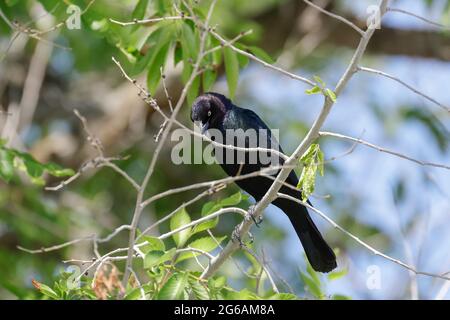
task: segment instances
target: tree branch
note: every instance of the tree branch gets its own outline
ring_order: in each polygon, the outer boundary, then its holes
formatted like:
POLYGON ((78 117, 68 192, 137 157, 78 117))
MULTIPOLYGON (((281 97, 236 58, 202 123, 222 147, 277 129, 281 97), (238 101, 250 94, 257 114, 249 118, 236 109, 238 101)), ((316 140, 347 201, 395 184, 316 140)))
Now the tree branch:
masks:
POLYGON ((450 170, 450 165, 447 165, 430 162, 419 160, 403 154, 398 152, 387 149, 373 144, 363 140, 359 138, 356 138, 336 133, 328 132, 319 132, 319 136, 329 136, 347 140, 364 145, 368 147, 384 153, 387 153, 395 156, 415 163, 420 165, 425 166, 440 168, 450 170))

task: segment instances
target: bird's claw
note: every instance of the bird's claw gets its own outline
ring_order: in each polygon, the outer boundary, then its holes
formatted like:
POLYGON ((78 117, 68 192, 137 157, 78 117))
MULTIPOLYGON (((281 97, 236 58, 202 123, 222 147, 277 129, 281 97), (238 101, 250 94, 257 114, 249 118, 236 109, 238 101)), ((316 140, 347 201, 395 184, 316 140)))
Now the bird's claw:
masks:
POLYGON ((251 245, 254 241, 254 237, 251 232, 249 232, 248 231, 249 241, 251 245))
POLYGON ((239 234, 239 225, 240 227, 239 223, 234 229, 232 233, 232 237, 231 238, 233 242, 238 242, 238 243, 241 248, 245 246, 245 245, 242 240, 239 234))
POLYGON ((263 219, 261 215, 257 216, 256 215, 255 210, 256 212, 256 205, 253 205, 249 207, 247 214, 245 218, 248 222, 249 219, 252 219, 255 225, 259 228, 261 223, 262 223, 263 219))
MULTIPOLYGON (((238 242, 240 247, 242 248, 246 246, 244 242, 242 240, 240 235, 239 234, 239 229, 240 225, 237 225, 234 229, 232 233, 232 237, 231 238, 233 242, 238 242)), ((254 237, 249 231, 248 234, 250 243, 253 243, 254 241, 254 237)))

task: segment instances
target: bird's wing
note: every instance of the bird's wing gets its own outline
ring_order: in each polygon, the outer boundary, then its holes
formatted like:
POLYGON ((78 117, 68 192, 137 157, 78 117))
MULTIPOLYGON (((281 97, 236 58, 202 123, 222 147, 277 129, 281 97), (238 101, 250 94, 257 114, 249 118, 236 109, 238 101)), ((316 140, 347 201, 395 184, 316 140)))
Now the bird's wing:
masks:
MULTIPOLYGON (((245 116, 243 118, 247 120, 247 121, 254 126, 248 126, 253 128, 256 126, 260 129, 266 129, 268 133, 268 139, 270 140, 268 144, 272 149, 276 149, 282 153, 284 152, 281 146, 276 138, 272 133, 270 129, 260 117, 253 111, 249 109, 245 109, 241 108, 245 116)), ((294 186, 296 186, 298 182, 297 176, 294 170, 292 170, 287 178, 286 182, 294 186)), ((280 157, 280 164, 284 164, 284 159, 280 157)))
POLYGON ((270 129, 258 115, 253 111, 249 109, 239 108, 235 109, 239 110, 245 123, 244 124, 247 128, 260 129, 265 129, 269 132, 271 133, 270 129))

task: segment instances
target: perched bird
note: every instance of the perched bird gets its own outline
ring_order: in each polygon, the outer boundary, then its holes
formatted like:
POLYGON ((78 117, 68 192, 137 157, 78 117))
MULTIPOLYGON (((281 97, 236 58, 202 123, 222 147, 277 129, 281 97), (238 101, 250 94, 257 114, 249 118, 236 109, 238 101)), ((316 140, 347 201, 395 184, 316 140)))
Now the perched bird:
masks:
MULTIPOLYGON (((269 128, 256 113, 251 110, 238 107, 223 95, 217 93, 209 92, 198 97, 193 103, 191 115, 191 120, 201 126, 202 134, 214 129, 226 136, 227 131, 241 129, 245 130, 252 129, 263 133, 258 135, 257 145, 249 144, 246 138, 245 148, 260 147, 282 151, 269 128)), ((297 202, 282 198, 278 198, 272 203, 283 210, 290 220, 302 244, 309 261, 314 270, 321 272, 328 272, 337 267, 335 254, 325 241, 310 216, 306 208, 297 202)), ((259 160, 251 162, 250 151, 246 152, 241 149, 234 149, 232 158, 223 157, 219 163, 225 172, 230 176, 242 175, 261 170, 271 164, 263 164, 259 160), (238 152, 244 152, 245 156, 243 161, 239 157, 238 152), (241 161, 236 161, 238 157, 241 161)), ((259 201, 265 194, 274 181, 269 177, 260 175, 236 181, 237 185, 259 201)), ((296 189, 298 178, 293 170, 287 178, 286 183, 294 187, 283 186, 279 192, 301 199, 301 190, 296 189)), ((277 159, 280 165, 284 164, 284 159, 277 153, 277 159)), ((224 151, 223 147, 215 146, 216 159, 218 151, 224 151)), ((273 178, 279 173, 279 168, 273 174, 273 178)), ((235 144, 238 140, 234 139, 233 146, 242 146, 235 144)), ((224 152, 230 152, 229 148, 224 152)))

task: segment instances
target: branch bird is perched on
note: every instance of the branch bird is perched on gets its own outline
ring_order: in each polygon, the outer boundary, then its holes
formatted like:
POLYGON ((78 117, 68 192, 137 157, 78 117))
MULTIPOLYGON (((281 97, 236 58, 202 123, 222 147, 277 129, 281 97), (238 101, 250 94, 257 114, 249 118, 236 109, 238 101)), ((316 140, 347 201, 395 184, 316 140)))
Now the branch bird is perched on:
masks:
MULTIPOLYGON (((268 127, 253 110, 238 107, 222 94, 210 92, 196 98, 192 108, 191 120, 200 124, 202 133, 206 133, 212 129, 218 130, 224 137, 232 131, 253 129, 257 134, 256 145, 244 138, 244 144, 245 148, 261 147, 267 149, 274 149, 282 152, 281 148, 268 127)), ((314 270, 321 272, 328 272, 337 267, 335 254, 325 241, 310 216, 306 208, 300 204, 286 199, 278 198, 272 203, 283 210, 290 220, 304 248, 307 257, 314 270)), ((219 161, 220 165, 229 176, 243 175, 258 171, 273 164, 260 162, 260 155, 268 152, 258 152, 256 161, 250 161, 256 159, 250 155, 252 151, 247 152, 240 150, 225 150, 221 147, 215 146, 216 159, 219 151, 226 153, 232 152, 232 157, 222 157, 219 161)), ((236 181, 237 185, 254 197, 256 201, 260 201, 273 183, 273 179, 260 175, 236 181)), ((299 180, 293 170, 285 182, 293 187, 283 186, 279 192, 301 199, 301 190, 296 189, 299 180)), ((279 165, 284 164, 284 159, 277 155, 276 159, 279 165)), ((238 143, 239 137, 233 140, 233 145, 240 147, 244 145, 238 143)), ((277 174, 279 169, 272 173, 274 178, 277 174)))

